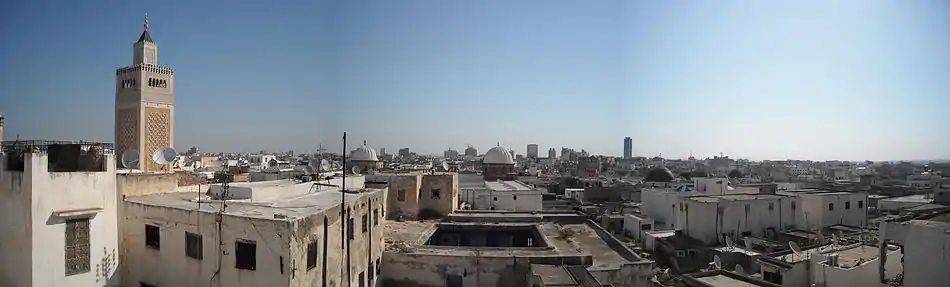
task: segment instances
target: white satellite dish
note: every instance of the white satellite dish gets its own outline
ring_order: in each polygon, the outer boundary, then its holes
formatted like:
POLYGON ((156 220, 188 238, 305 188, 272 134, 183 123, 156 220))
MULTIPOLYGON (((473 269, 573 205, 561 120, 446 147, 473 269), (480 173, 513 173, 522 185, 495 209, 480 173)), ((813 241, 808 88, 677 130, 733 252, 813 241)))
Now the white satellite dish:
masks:
POLYGON ((270 167, 276 167, 278 166, 278 162, 274 159, 270 159, 267 164, 269 168, 270 167))
POLYGON ((748 274, 740 264, 736 264, 734 271, 737 274, 743 276, 748 276, 748 274))
POLYGON ((727 236, 726 238, 725 236, 725 243, 728 248, 732 248, 735 247, 735 244, 732 238, 727 236))
POLYGON ((326 159, 322 159, 320 160, 320 164, 319 166, 321 171, 326 171, 330 170, 331 166, 331 165, 326 159))
POLYGON ((168 147, 157 149, 154 153, 153 151, 152 160, 156 163, 162 165, 166 165, 174 161, 177 157, 177 153, 172 147, 168 147))
POLYGON ((360 174, 360 173, 361 170, 359 166, 354 166, 352 169, 353 174, 360 174))
POLYGON ((449 166, 447 162, 443 161, 442 163, 442 167, 444 171, 448 171, 449 170, 449 166))
POLYGON ((802 252, 800 248, 796 242, 791 241, 790 240, 788 244, 793 253, 800 256, 802 252))
POLYGON ((137 149, 129 149, 124 152, 121 156, 121 162, 124 167, 130 169, 139 169, 139 159, 140 155, 137 149))
POLYGON ((745 250, 752 250, 752 246, 753 246, 752 242, 752 238, 747 236, 743 238, 745 250))
POLYGON ((721 269, 722 265, 720 256, 717 254, 718 255, 714 255, 713 264, 714 268, 717 269, 721 269))

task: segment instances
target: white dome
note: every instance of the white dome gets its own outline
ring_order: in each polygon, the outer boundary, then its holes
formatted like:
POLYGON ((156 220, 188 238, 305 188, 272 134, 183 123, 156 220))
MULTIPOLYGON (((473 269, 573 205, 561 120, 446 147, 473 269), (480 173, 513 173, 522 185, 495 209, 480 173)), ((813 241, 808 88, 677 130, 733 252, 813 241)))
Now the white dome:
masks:
POLYGON ((372 149, 365 146, 362 146, 351 152, 349 160, 356 161, 378 161, 378 159, 376 151, 372 149))
POLYGON ((485 155, 483 159, 483 164, 515 164, 514 159, 510 151, 502 147, 498 146, 489 150, 485 155))

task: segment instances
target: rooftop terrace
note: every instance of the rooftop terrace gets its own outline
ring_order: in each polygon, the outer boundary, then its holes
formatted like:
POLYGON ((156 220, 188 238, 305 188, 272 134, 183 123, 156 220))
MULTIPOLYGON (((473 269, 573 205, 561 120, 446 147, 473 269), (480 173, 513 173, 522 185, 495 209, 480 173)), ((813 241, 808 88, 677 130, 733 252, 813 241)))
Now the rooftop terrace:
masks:
MULTIPOLYGON (((225 215, 275 220, 294 220, 318 213, 339 205, 344 199, 348 202, 353 202, 360 198, 381 190, 377 189, 364 189, 341 191, 340 187, 335 187, 316 185, 312 182, 298 183, 287 180, 241 183, 232 183, 230 189, 237 192, 243 189, 252 191, 254 196, 244 199, 238 199, 226 200, 227 206, 225 215)), ((203 192, 221 187, 219 185, 210 185, 209 189, 201 190, 202 193, 186 192, 167 193, 146 195, 126 198, 127 202, 145 205, 211 213, 217 213, 225 201, 213 199, 203 192)), ((330 181, 330 185, 342 183, 342 179, 335 179, 330 181)))

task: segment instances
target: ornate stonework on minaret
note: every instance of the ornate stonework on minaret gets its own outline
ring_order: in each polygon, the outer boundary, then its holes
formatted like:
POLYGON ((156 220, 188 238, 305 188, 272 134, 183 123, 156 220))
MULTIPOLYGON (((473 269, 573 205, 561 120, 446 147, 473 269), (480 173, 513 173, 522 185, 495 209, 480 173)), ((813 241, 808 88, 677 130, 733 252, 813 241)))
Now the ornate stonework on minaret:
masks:
POLYGON ((157 46, 150 36, 148 29, 148 19, 146 14, 144 24, 144 30, 138 40, 133 45, 133 61, 130 65, 116 70, 115 131, 116 158, 121 161, 121 156, 126 150, 134 149, 139 151, 139 169, 148 172, 162 170, 162 166, 154 163, 151 158, 154 151, 164 147, 172 147, 174 143, 174 71, 170 68, 158 65, 157 56, 157 46))

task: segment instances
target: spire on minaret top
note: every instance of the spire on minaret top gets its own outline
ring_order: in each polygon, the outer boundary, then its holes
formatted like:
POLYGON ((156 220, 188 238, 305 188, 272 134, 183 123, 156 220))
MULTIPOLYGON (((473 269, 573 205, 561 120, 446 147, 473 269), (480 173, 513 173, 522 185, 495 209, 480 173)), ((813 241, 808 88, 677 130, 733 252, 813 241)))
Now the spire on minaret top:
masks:
POLYGON ((147 13, 145 13, 144 23, 143 25, 144 29, 143 32, 140 37, 136 43, 140 43, 145 42, 154 43, 148 32, 148 20, 147 13))
POLYGON ((364 139, 363 145, 366 146, 367 145, 367 141, 365 140, 364 139))

